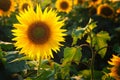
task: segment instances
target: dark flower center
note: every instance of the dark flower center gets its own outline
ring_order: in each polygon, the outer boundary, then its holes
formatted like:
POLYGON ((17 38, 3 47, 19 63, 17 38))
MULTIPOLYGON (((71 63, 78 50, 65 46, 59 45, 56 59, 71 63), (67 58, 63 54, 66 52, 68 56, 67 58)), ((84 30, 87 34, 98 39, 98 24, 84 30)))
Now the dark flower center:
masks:
POLYGON ((11 1, 9 0, 0 0, 0 9, 5 12, 9 10, 11 5, 11 1))
POLYGON ((83 0, 78 0, 78 3, 81 4, 83 3, 83 0))
POLYGON ((99 0, 92 0, 93 2, 97 2, 99 0))
POLYGON ((113 10, 109 7, 105 6, 107 7, 103 7, 101 10, 101 14, 106 15, 104 16, 109 16, 113 15, 113 10))
POLYGON ((26 8, 26 11, 29 5, 28 3, 24 3, 22 6, 22 10, 25 10, 26 8))
POLYGON ((46 23, 42 22, 36 22, 34 23, 33 23, 29 26, 27 34, 28 34, 28 36, 29 40, 35 44, 43 44, 47 42, 50 36, 50 31, 49 27, 46 23))
POLYGON ((66 1, 63 1, 60 5, 62 9, 67 9, 69 5, 68 4, 66 1))

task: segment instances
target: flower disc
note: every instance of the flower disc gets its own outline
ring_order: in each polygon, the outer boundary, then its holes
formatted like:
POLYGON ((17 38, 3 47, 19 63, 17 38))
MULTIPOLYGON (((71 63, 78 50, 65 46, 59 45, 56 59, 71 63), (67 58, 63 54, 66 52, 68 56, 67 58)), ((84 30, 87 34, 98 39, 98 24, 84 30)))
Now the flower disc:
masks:
POLYGON ((43 44, 48 41, 48 40, 50 36, 50 30, 48 25, 47 25, 43 22, 34 22, 36 23, 32 23, 28 29, 28 33, 27 31, 28 35, 28 37, 31 41, 32 42, 35 44, 43 44))

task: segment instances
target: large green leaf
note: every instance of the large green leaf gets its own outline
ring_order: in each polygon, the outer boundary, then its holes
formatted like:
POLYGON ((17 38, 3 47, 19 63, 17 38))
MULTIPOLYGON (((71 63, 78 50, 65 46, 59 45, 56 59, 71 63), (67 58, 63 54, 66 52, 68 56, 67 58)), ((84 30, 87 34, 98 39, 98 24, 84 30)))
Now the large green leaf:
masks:
POLYGON ((84 29, 85 28, 79 28, 75 30, 73 30, 72 35, 73 41, 72 45, 76 44, 78 39, 81 39, 83 37, 84 29))
POLYGON ((82 56, 81 48, 79 47, 66 47, 64 50, 64 54, 63 65, 67 63, 69 63, 74 62, 78 64, 82 56))
POLYGON ((95 47, 95 49, 98 53, 98 55, 99 53, 102 58, 104 57, 107 50, 107 45, 108 47, 107 41, 111 39, 110 38, 109 34, 105 31, 102 31, 96 34, 92 33, 92 43, 89 35, 86 41, 90 44, 92 44, 92 47, 95 47))
POLYGON ((91 32, 96 26, 96 22, 92 22, 91 18, 89 22, 86 26, 86 27, 83 28, 79 27, 78 28, 73 30, 72 33, 73 42, 72 45, 75 45, 76 44, 78 39, 82 39, 82 37, 85 37, 83 36, 91 32))
POLYGON ((26 69, 29 69, 28 64, 27 66, 26 61, 22 61, 24 60, 20 61, 12 62, 13 60, 19 58, 23 56, 17 53, 19 52, 15 51, 10 51, 12 52, 7 52, 7 55, 5 57, 7 61, 5 65, 6 70, 7 70, 11 73, 21 72, 22 71, 26 69))

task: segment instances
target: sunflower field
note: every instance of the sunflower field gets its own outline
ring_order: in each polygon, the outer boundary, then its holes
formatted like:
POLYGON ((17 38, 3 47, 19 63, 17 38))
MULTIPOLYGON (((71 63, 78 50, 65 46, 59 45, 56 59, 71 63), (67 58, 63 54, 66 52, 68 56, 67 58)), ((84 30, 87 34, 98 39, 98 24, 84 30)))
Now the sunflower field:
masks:
POLYGON ((120 0, 0 0, 0 80, 120 80, 120 0))

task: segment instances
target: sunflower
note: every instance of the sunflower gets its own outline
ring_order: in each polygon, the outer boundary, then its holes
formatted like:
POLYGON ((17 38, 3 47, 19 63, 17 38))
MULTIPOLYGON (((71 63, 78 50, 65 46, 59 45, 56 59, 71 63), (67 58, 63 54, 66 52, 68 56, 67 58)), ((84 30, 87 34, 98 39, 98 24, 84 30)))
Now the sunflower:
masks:
POLYGON ((117 3, 115 2, 120 2, 120 0, 109 0, 114 3, 114 2, 117 3))
POLYGON ((86 1, 84 0, 77 0, 77 3, 80 4, 84 3, 86 1))
POLYGON ((30 0, 20 0, 18 5, 19 7, 19 12, 22 11, 27 10, 28 7, 33 7, 32 1, 30 0))
POLYGON ((69 13, 72 9, 72 1, 66 0, 57 0, 55 5, 58 11, 63 12, 69 13))
POLYGON ((102 0, 90 0, 90 6, 94 6, 98 5, 102 3, 102 0))
POLYGON ((0 16, 8 16, 9 17, 12 11, 13 13, 15 10, 16 2, 15 4, 14 0, 0 0, 0 16))
POLYGON ((98 6, 97 10, 97 14, 102 16, 103 17, 108 18, 112 18, 114 14, 114 9, 110 6, 107 4, 103 4, 99 6, 98 6))
POLYGON ((39 4, 38 6, 37 4, 36 11, 31 7, 27 8, 29 9, 24 11, 25 12, 20 12, 19 15, 16 16, 19 22, 13 25, 15 29, 12 30, 14 36, 16 36, 11 40, 16 41, 15 45, 17 48, 15 49, 20 49, 20 53, 22 53, 26 55, 32 59, 38 60, 41 59, 46 59, 53 58, 53 56, 52 51, 56 52, 59 51, 60 46, 62 46, 61 42, 63 42, 65 41, 63 37, 64 36, 67 34, 63 33, 63 32, 67 31, 65 29, 61 29, 61 28, 64 24, 64 20, 62 21, 60 21, 60 16, 57 16, 57 11, 52 10, 51 8, 49 11, 47 7, 43 13, 41 9, 39 4))
POLYGON ((78 4, 77 0, 71 0, 72 4, 73 5, 77 5, 78 4))
POLYGON ((84 0, 74 0, 74 5, 81 4, 86 1, 84 0))
POLYGON ((112 67, 111 69, 110 67, 110 71, 112 71, 108 74, 111 74, 109 75, 115 78, 116 80, 120 80, 120 57, 113 55, 113 57, 110 62, 109 60, 108 63, 113 66, 112 67))

